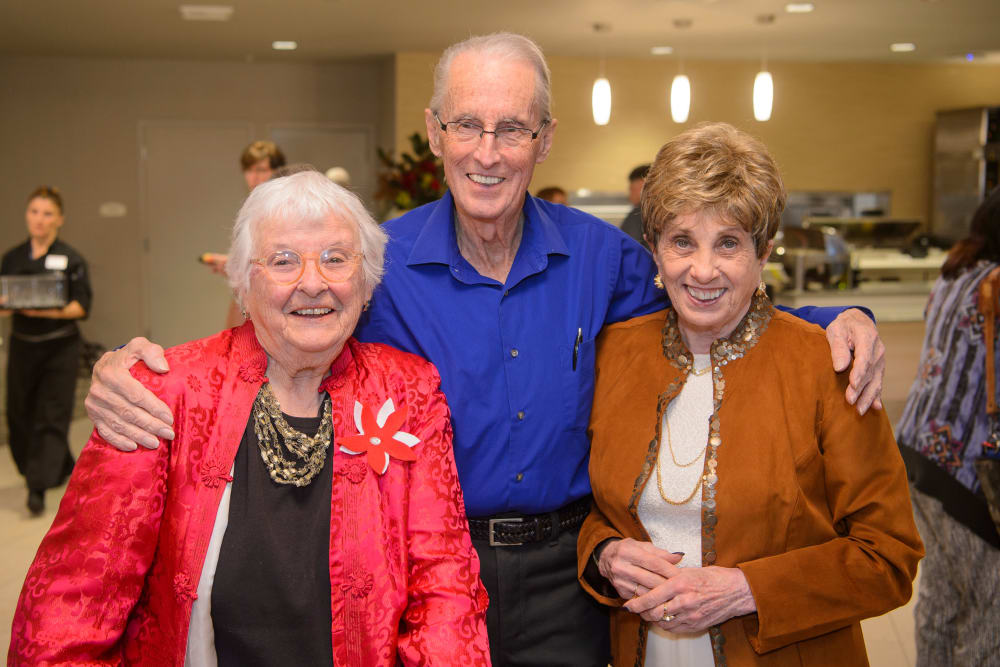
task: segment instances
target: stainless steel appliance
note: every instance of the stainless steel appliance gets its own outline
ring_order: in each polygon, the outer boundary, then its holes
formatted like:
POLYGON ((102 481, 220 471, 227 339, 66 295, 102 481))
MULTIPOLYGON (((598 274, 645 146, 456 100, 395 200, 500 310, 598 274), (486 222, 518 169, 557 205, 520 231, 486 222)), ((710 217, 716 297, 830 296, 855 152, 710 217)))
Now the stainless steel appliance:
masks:
POLYGON ((953 242, 965 237, 968 233, 972 215, 985 197, 1000 182, 1000 107, 982 107, 970 109, 937 111, 934 142, 933 204, 931 230, 934 235, 953 242))

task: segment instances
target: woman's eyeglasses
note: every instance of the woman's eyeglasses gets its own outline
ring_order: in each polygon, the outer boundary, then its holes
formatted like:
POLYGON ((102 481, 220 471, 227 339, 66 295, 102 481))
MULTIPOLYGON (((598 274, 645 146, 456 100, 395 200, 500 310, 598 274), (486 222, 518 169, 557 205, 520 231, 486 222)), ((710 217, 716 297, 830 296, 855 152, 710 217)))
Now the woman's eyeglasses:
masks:
POLYGON ((280 250, 261 258, 254 258, 249 261, 263 267, 271 280, 282 285, 298 282, 304 273, 307 260, 314 260, 320 275, 328 282, 335 283, 347 281, 353 276, 363 256, 363 253, 355 253, 346 248, 331 247, 318 254, 301 255, 293 250, 280 250))

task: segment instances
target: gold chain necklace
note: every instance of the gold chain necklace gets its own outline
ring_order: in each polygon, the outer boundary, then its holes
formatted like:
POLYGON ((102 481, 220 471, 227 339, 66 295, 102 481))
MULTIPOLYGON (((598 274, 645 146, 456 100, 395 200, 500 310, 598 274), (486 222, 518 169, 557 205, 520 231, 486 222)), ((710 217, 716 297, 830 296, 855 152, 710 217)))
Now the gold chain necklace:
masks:
MULTIPOLYGON (((671 499, 667 496, 662 486, 661 473, 661 464, 658 457, 656 466, 657 482, 658 491, 662 499, 669 504, 679 506, 687 504, 694 496, 701 487, 703 482, 703 475, 699 475, 695 486, 687 497, 683 500, 678 502, 671 499)), ((699 453, 697 457, 689 463, 683 464, 678 463, 675 456, 672 444, 672 439, 669 422, 669 418, 665 418, 667 428, 668 446, 669 451, 674 464, 680 468, 685 468, 690 466, 700 460, 707 448, 707 444, 699 453)))
POLYGON ((331 402, 328 395, 324 395, 322 420, 315 436, 309 437, 290 426, 284 418, 269 383, 263 383, 251 412, 261 457, 273 481, 279 484, 289 484, 299 487, 307 486, 323 468, 331 441, 332 429, 332 411, 331 402), (297 460, 286 457, 284 450, 291 453, 297 460))
POLYGON ((696 370, 692 366, 691 375, 698 376, 702 376, 713 368, 710 363, 709 365, 703 368, 696 370))

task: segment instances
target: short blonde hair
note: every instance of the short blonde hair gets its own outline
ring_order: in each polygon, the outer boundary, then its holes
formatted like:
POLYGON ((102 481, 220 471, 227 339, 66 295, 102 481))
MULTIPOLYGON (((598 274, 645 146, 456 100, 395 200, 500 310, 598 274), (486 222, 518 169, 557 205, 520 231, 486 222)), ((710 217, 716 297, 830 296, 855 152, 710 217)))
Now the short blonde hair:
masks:
POLYGON ((703 123, 671 139, 659 151, 646 177, 640 202, 645 234, 654 249, 663 230, 678 216, 708 210, 750 233, 753 238, 758 257, 763 257, 778 228, 786 200, 786 192, 775 161, 760 141, 728 124, 722 123, 703 123))

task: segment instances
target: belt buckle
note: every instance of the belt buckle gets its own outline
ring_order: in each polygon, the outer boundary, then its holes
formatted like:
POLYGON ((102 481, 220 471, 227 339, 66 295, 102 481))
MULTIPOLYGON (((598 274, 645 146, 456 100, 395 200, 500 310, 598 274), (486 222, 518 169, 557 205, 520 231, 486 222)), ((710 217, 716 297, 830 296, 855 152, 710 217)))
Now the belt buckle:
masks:
POLYGON ((496 524, 516 523, 520 523, 524 520, 519 517, 513 517, 511 518, 501 518, 489 519, 488 524, 488 542, 490 547, 518 546, 523 544, 523 542, 514 542, 510 543, 504 542, 499 542, 495 539, 494 532, 494 528, 496 524))

